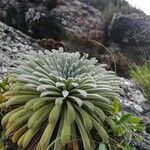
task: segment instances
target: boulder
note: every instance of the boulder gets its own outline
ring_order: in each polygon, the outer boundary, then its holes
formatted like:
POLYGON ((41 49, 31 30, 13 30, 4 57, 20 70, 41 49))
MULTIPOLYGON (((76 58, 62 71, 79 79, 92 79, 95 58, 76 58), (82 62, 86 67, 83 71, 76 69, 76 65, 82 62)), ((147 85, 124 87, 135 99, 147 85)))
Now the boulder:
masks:
POLYGON ((0 0, 0 21, 1 21, 11 26, 24 32, 35 37, 35 36, 36 36, 41 37, 48 33, 47 32, 48 25, 46 21, 47 18, 48 20, 48 15, 49 11, 55 7, 56 7, 57 1, 57 0, 16 0, 0 0), (35 31, 32 31, 30 28, 33 21, 35 26, 36 25, 40 27, 38 27, 34 28, 39 30, 35 31), (38 35, 36 34, 38 31, 38 35), (34 34, 36 35, 34 36, 34 34))
POLYGON ((124 90, 125 94, 120 97, 120 101, 125 111, 132 114, 137 116, 141 118, 142 122, 144 123, 146 127, 146 131, 142 132, 141 134, 143 137, 143 141, 140 141, 138 142, 134 140, 131 142, 136 148, 136 150, 149 150, 150 148, 150 130, 149 132, 150 124, 150 102, 143 96, 141 87, 136 83, 133 81, 123 78, 121 78, 121 83, 122 81, 121 88, 124 90))
POLYGON ((88 5, 82 3, 77 0, 73 1, 69 0, 62 0, 58 2, 55 0, 44 0, 40 1, 30 0, 31 1, 25 0, 21 1, 15 0, 0 0, 0 21, 2 21, 9 25, 10 25, 25 32, 26 33, 30 34, 37 38, 41 38, 50 37, 60 38, 62 32, 59 31, 63 31, 66 33, 70 33, 70 34, 74 33, 79 36, 89 38, 96 39, 100 40, 103 36, 103 18, 100 12, 94 8, 88 5))
POLYGON ((120 44, 126 44, 130 45, 141 44, 150 44, 150 16, 148 16, 141 14, 132 14, 128 15, 120 14, 115 14, 113 17, 112 21, 109 27, 109 31, 108 36, 109 34, 109 39, 114 42, 120 44))
POLYGON ((71 49, 74 51, 81 51, 89 53, 92 56, 97 56, 101 50, 101 46, 89 40, 93 40, 102 43, 104 38, 104 20, 102 15, 100 11, 89 5, 81 2, 78 0, 57 0, 59 1, 51 0, 44 0, 40 1, 30 0, 25 0, 21 1, 15 0, 0 0, 0 21, 4 22, 9 25, 15 28, 20 30, 24 33, 29 35, 36 39, 51 38, 64 43, 66 50, 71 49))
POLYGON ((13 65, 12 61, 13 61, 17 58, 17 54, 20 53, 25 53, 32 50, 36 51, 38 50, 42 50, 42 46, 41 48, 37 43, 37 41, 30 37, 13 28, 8 26, 5 24, 1 22, 0 23, 0 76, 5 75, 8 71, 9 67, 13 65))
POLYGON ((80 51, 85 52, 90 54, 90 56, 97 56, 101 48, 99 45, 94 43, 93 41, 101 42, 102 44, 104 37, 104 20, 102 14, 98 10, 93 7, 80 2, 81 1, 76 0, 72 1, 73 0, 64 0, 55 8, 50 12, 51 19, 57 28, 60 32, 61 33, 59 38, 63 39, 64 45, 73 51, 80 51))
POLYGON ((122 52, 124 52, 135 58, 140 56, 141 55, 146 56, 150 54, 149 52, 150 50, 150 16, 149 16, 142 14, 136 14, 134 13, 129 15, 121 14, 116 14, 114 15, 108 30, 108 39, 110 43, 115 42, 113 43, 118 44, 122 52))
POLYGON ((63 0, 58 3, 56 7, 50 11, 44 7, 39 6, 36 8, 30 8, 26 13, 26 23, 27 23, 30 30, 36 37, 42 34, 44 35, 40 36, 41 37, 49 37, 62 42, 66 48, 66 51, 80 51, 85 52, 90 54, 90 56, 97 56, 101 46, 98 45, 93 42, 89 41, 92 40, 99 42, 103 42, 104 36, 104 22, 102 14, 98 10, 93 7, 80 2, 80 1, 76 0, 72 1, 73 0, 63 0))
POLYGON ((75 35, 81 37, 87 38, 100 41, 102 38, 103 40, 103 18, 100 12, 94 8, 85 4, 82 3, 77 0, 72 1, 70 0, 66 0, 62 2, 55 8, 50 12, 50 15, 54 20, 56 24, 56 26, 60 26, 62 29, 66 34, 75 35))
POLYGON ((84 3, 92 6, 102 11, 103 10, 111 3, 111 0, 78 0, 84 3))

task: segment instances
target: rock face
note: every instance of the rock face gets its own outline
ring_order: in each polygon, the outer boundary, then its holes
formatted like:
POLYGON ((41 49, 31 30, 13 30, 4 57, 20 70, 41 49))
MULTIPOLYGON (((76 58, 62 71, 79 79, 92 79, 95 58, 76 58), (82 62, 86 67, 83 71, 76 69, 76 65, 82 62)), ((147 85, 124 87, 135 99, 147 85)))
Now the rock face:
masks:
POLYGON ((90 6, 84 4, 76 0, 74 1, 68 0, 66 0, 64 1, 51 11, 50 15, 53 17, 56 23, 56 26, 60 26, 65 33, 68 34, 75 35, 81 37, 92 39, 100 41, 103 37, 103 18, 100 12, 94 8, 90 6))
POLYGON ((146 126, 146 132, 143 132, 142 135, 144 139, 142 142, 138 142, 132 141, 133 145, 138 149, 136 150, 149 150, 150 148, 150 130, 149 132, 150 124, 150 102, 145 99, 141 91, 139 86, 134 82, 126 79, 125 78, 121 78, 122 83, 121 87, 124 89, 125 93, 125 95, 122 95, 120 99, 120 101, 123 106, 124 110, 141 118, 144 123, 146 126))
POLYGON ((94 8, 88 5, 82 3, 77 0, 73 1, 69 0, 65 0, 59 1, 59 3, 55 0, 29 1, 25 0, 21 1, 15 0, 0 0, 0 20, 6 23, 7 24, 12 26, 25 32, 26 33, 30 34, 37 38, 49 37, 56 38, 61 38, 61 33, 62 35, 65 31, 65 34, 69 34, 76 33, 77 36, 89 38, 96 39, 100 40, 103 36, 103 18, 100 12, 94 8))
POLYGON ((26 0, 0 0, 0 21, 1 21, 35 38, 52 38, 59 41, 63 41, 65 46, 74 51, 78 51, 80 50, 88 53, 92 56, 96 56, 101 53, 102 47, 96 44, 91 42, 91 40, 95 40, 99 42, 104 44, 109 42, 110 43, 115 42, 113 43, 118 44, 122 52, 126 51, 125 52, 132 56, 136 57, 142 54, 146 55, 149 54, 150 48, 150 17, 147 16, 141 13, 137 14, 131 14, 127 15, 119 14, 114 15, 108 30, 105 25, 104 20, 102 13, 98 10, 101 10, 100 6, 105 8, 111 3, 115 4, 115 6, 122 6, 121 3, 126 3, 125 1, 115 0, 117 1, 109 0, 99 0, 94 1, 86 0, 26 0), (108 32, 108 36, 105 36, 105 30, 107 34, 108 32))
POLYGON ((57 0, 59 1, 53 0, 31 1, 25 0, 21 1, 15 0, 0 0, 0 21, 4 22, 9 25, 13 27, 22 31, 22 32, 31 36, 34 38, 52 38, 59 41, 63 41, 64 45, 68 48, 65 49, 72 49, 72 51, 81 51, 89 53, 92 56, 97 56, 101 48, 88 40, 95 40, 102 43, 104 38, 104 22, 102 14, 98 10, 91 6, 81 2, 77 0, 71 1, 73 0, 57 0))
POLYGON ((42 6, 40 10, 39 8, 31 8, 29 11, 29 8, 26 17, 26 22, 27 20, 30 29, 34 34, 34 35, 38 34, 42 32, 43 33, 45 37, 51 37, 57 40, 59 40, 63 42, 66 47, 66 50, 71 49, 71 51, 81 51, 89 53, 91 56, 95 56, 98 54, 99 50, 99 46, 98 46, 93 43, 89 42, 89 40, 95 40, 99 42, 102 42, 104 38, 104 24, 103 17, 100 12, 93 7, 80 2, 80 1, 76 0, 72 1, 73 0, 62 0, 62 1, 58 3, 56 7, 50 11, 46 9, 46 13, 45 10, 42 6), (37 24, 37 23, 36 19, 34 19, 36 15, 34 14, 42 14, 41 16, 37 17, 41 25, 37 24))
POLYGON ((119 14, 115 14, 112 20, 111 24, 109 28, 109 39, 114 42, 120 44, 127 44, 131 45, 140 44, 150 44, 150 17, 145 15, 139 14, 133 14, 127 15, 119 14))
POLYGON ((33 35, 34 37, 37 36, 36 32, 37 33, 38 32, 38 37, 41 37, 49 33, 48 30, 48 22, 50 22, 46 19, 49 19, 48 16, 49 11, 56 6, 57 2, 57 0, 24 0, 20 1, 16 0, 0 0, 0 21, 5 22, 5 23, 26 33, 33 35), (36 30, 37 31, 32 31, 31 25, 33 24, 37 26, 34 30, 36 30))
POLYGON ((109 27, 108 32, 108 37, 109 41, 118 44, 122 52, 125 52, 132 56, 138 57, 136 56, 140 55, 145 55, 150 54, 149 52, 150 50, 150 16, 148 16, 141 14, 133 14, 127 15, 119 14, 115 14, 109 27))
POLYGON ((100 46, 97 45, 90 41, 90 40, 94 40, 99 42, 103 42, 104 36, 104 24, 103 17, 100 12, 93 7, 80 2, 77 0, 71 1, 73 0, 65 0, 60 3, 59 3, 57 7, 53 9, 50 13, 50 15, 53 21, 52 21, 54 25, 57 30, 55 31, 60 31, 59 33, 59 37, 64 43, 64 44, 67 48, 68 49, 72 51, 80 51, 85 52, 90 54, 90 56, 97 56, 100 50, 100 46))
POLYGON ((122 83, 121 86, 124 90, 125 91, 125 95, 122 96, 120 100, 124 105, 126 111, 131 112, 132 112, 132 114, 138 115, 144 112, 149 110, 149 104, 146 108, 146 104, 145 106, 142 104, 146 103, 146 99, 143 95, 139 86, 133 81, 127 80, 129 79, 121 78, 122 83))
POLYGON ((11 65, 13 65, 12 62, 12 61, 16 59, 18 53, 24 53, 33 50, 35 51, 41 49, 42 51, 42 48, 38 45, 36 41, 30 37, 24 34, 19 31, 12 28, 1 22, 0 23, 0 76, 6 73, 11 65))
POLYGON ((108 6, 110 4, 111 0, 92 0, 94 1, 90 0, 78 0, 86 4, 91 5, 96 8, 100 10, 102 10, 108 6))

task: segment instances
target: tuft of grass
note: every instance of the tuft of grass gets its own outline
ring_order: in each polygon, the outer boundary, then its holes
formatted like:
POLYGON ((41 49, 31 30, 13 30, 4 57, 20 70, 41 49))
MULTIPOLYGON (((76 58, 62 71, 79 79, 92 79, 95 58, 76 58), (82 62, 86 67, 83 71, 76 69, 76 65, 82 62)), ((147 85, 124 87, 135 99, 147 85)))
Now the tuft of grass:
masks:
POLYGON ((144 89, 144 90, 146 97, 150 97, 150 62, 146 61, 148 62, 145 61, 144 65, 140 66, 135 65, 135 67, 131 69, 130 74, 131 72, 131 78, 140 84, 144 89))

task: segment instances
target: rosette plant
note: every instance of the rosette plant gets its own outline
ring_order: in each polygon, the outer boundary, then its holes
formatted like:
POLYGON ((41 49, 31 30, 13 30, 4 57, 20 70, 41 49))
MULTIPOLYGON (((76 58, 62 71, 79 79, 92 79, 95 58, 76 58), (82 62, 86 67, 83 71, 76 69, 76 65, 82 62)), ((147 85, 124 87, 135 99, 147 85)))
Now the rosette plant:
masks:
POLYGON ((79 52, 71 53, 63 52, 63 48, 58 50, 52 50, 52 52, 48 51, 31 52, 27 54, 22 54, 18 60, 19 65, 11 71, 11 75, 14 77, 16 82, 12 85, 9 91, 3 95, 9 100, 5 104, 6 108, 11 106, 12 110, 3 117, 2 122, 6 130, 6 136, 11 137, 12 141, 16 143, 23 149, 47 150, 50 146, 54 150, 60 150, 64 147, 72 143, 73 147, 72 149, 78 149, 78 140, 82 144, 85 150, 91 150, 94 144, 91 132, 93 130, 97 132, 100 142, 109 143, 109 136, 107 132, 107 126, 112 127, 116 124, 109 117, 113 111, 113 102, 114 98, 118 97, 121 90, 119 87, 119 80, 112 71, 108 71, 105 69, 106 65, 102 64, 101 65, 97 64, 97 60, 95 58, 87 59, 87 55, 80 56, 79 52))

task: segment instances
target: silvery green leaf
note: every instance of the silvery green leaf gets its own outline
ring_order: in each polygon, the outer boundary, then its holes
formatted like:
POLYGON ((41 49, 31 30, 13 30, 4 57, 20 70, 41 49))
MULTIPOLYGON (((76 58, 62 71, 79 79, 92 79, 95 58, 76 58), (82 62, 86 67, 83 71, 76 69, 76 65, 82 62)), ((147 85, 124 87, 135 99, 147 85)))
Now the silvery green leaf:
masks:
POLYGON ((95 108, 94 104, 88 101, 87 101, 82 102, 91 110, 94 111, 95 109, 95 108))
POLYGON ((61 91, 56 87, 51 85, 41 84, 43 85, 38 86, 37 91, 41 91, 48 90, 48 89, 54 91, 59 92, 57 91, 61 91))
POLYGON ((41 77, 46 78, 48 78, 48 76, 40 72, 35 71, 35 72, 32 73, 32 74, 41 78, 41 77))
POLYGON ((66 85, 64 83, 60 82, 56 82, 56 87, 66 87, 66 85))
POLYGON ((63 89, 62 94, 65 99, 69 94, 70 93, 66 90, 64 90, 63 89))
POLYGON ((55 105, 59 105, 63 103, 64 97, 58 97, 57 99, 56 97, 55 104, 55 105))
POLYGON ((106 144, 102 142, 102 143, 99 144, 99 149, 97 150, 107 150, 106 145, 106 144))
POLYGON ((31 88, 36 89, 37 87, 37 85, 33 84, 25 84, 24 87, 24 89, 31 88))
POLYGON ((43 97, 48 95, 51 96, 61 96, 61 94, 57 92, 51 91, 45 91, 41 93, 40 97, 43 97))
POLYGON ((87 97, 87 94, 86 90, 76 89, 75 89, 70 92, 77 92, 81 94, 82 96, 87 97))
POLYGON ((80 98, 73 96, 71 96, 67 97, 73 100, 81 107, 83 103, 83 102, 80 98))
POLYGON ((98 86, 95 84, 82 84, 84 85, 78 85, 80 86, 77 88, 85 89, 83 90, 91 88, 96 88, 98 86))
POLYGON ((53 80, 46 78, 40 78, 39 81, 47 84, 54 85, 55 85, 55 82, 53 80))

